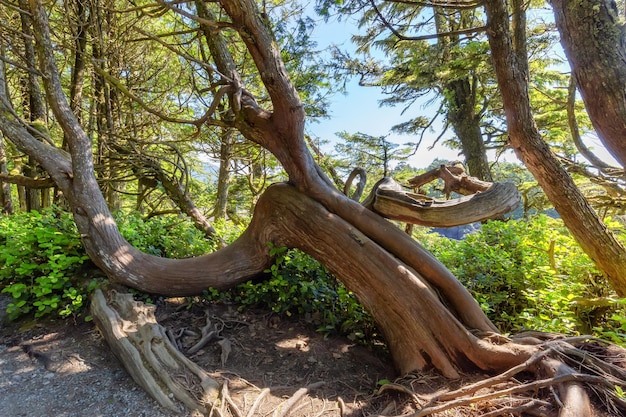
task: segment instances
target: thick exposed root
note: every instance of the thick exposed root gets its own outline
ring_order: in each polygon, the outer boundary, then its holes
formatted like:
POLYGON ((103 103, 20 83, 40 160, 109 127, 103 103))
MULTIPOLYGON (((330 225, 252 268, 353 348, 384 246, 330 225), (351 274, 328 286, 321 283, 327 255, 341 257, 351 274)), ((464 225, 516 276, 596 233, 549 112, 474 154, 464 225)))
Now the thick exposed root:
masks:
MULTIPOLYGON (((164 407, 180 412, 179 402, 190 410, 196 410, 210 417, 255 417, 257 411, 270 389, 260 390, 253 404, 247 412, 239 408, 237 399, 232 398, 229 391, 229 380, 224 378, 219 382, 180 352, 176 345, 175 337, 168 337, 166 330, 155 320, 154 307, 134 300, 131 294, 110 290, 105 293, 98 289, 93 295, 91 309, 95 322, 112 350, 135 381, 151 396, 164 407)), ((274 417, 287 417, 305 396, 326 383, 318 382, 296 390, 292 396, 274 408, 274 417)), ((224 326, 219 323, 213 325, 211 320, 207 315, 206 324, 202 330, 201 341, 205 344, 207 339, 213 339, 212 333, 217 332, 224 326)), ((223 366, 230 348, 222 344, 222 355, 221 360, 223 366)), ((229 340, 223 337, 222 342, 229 340)), ((194 351, 198 350, 196 343, 194 351)))
POLYGON ((578 338, 569 342, 565 339, 549 341, 543 345, 544 348, 525 362, 496 376, 463 386, 456 390, 437 393, 429 396, 419 395, 403 385, 394 383, 378 392, 392 390, 409 396, 414 412, 402 414, 402 417, 420 417, 432 415, 456 408, 470 407, 475 410, 481 410, 481 415, 493 417, 503 415, 535 415, 567 417, 585 417, 594 415, 590 393, 594 394, 595 404, 616 415, 623 415, 626 411, 626 400, 623 396, 626 386, 626 369, 616 365, 596 354, 590 352, 589 345, 596 351, 607 343, 596 340, 578 338), (527 379, 529 373, 535 375, 538 379, 527 379), (523 383, 521 377, 526 378, 523 383))
POLYGON ((176 403, 176 399, 188 408, 205 412, 218 397, 220 384, 208 375, 208 373, 184 356, 170 341, 163 327, 158 324, 154 315, 154 307, 134 301, 131 294, 109 290, 106 298, 102 291, 97 289, 92 297, 91 312, 97 325, 112 350, 135 381, 158 402, 163 406, 176 411, 181 411, 176 403))

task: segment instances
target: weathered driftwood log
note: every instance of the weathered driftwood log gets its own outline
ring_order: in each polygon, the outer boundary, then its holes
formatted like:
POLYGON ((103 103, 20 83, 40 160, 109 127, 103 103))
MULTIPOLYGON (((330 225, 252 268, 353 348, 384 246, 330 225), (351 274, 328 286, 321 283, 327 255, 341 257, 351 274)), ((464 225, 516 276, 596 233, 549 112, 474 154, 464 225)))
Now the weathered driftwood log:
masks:
POLYGON ((511 183, 492 183, 484 191, 454 199, 446 200, 437 200, 426 196, 405 191, 402 186, 390 178, 384 178, 376 184, 370 194, 363 203, 364 206, 389 219, 426 226, 439 227, 451 227, 499 217, 515 209, 520 203, 519 193, 515 185, 511 183))
POLYGON ((182 402, 187 408, 206 413, 219 396, 220 383, 213 379, 201 368, 187 358, 172 345, 165 333, 164 328, 157 323, 154 313, 154 307, 135 301, 131 294, 109 290, 106 295, 98 288, 92 297, 91 312, 95 322, 112 350, 135 381, 161 405, 176 411, 180 411, 175 400, 182 402))

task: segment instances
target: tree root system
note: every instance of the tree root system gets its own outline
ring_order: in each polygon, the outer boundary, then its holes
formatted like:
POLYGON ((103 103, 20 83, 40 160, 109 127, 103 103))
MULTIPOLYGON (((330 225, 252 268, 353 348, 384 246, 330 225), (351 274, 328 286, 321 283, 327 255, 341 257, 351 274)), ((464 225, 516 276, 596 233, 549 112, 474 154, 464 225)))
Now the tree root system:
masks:
MULTIPOLYGON (((555 335, 535 333, 524 336, 524 340, 534 340, 539 343, 537 352, 524 362, 498 375, 462 385, 455 389, 442 389, 432 392, 432 388, 425 389, 429 376, 412 374, 381 386, 371 399, 395 396, 395 400, 389 401, 377 414, 404 417, 442 416, 456 408, 459 415, 474 415, 478 410, 482 416, 519 416, 526 415, 572 417, 586 417, 594 415, 623 415, 626 411, 626 350, 591 337, 560 338, 555 335)), ((154 314, 154 307, 135 301, 131 295, 109 290, 106 296, 98 289, 93 297, 92 314, 108 343, 137 383, 162 405, 176 410, 175 400, 208 416, 254 417, 270 389, 257 387, 246 381, 246 385, 253 388, 255 401, 246 405, 246 400, 231 396, 229 379, 223 376, 216 379, 181 353, 177 337, 157 323, 154 314)), ((225 322, 206 313, 205 322, 197 341, 186 352, 192 355, 211 341, 218 341, 222 352, 221 363, 223 368, 230 351, 230 341, 220 334, 225 322)), ((275 406, 271 414, 275 417, 293 416, 301 399, 326 383, 317 381, 294 391, 292 395, 275 406)), ((340 396, 331 407, 333 415, 350 416, 347 408, 340 396)), ((186 329, 181 329, 179 336, 185 333, 186 329)), ((282 387, 271 387, 278 391, 282 387)), ((239 388, 237 396, 242 396, 239 388)))
POLYGON ((392 383, 382 386, 378 393, 390 390, 409 396, 408 404, 413 411, 396 414, 397 417, 420 417, 436 415, 454 409, 480 410, 480 416, 520 416, 524 415, 574 417, 583 417, 597 415, 609 415, 620 416, 626 414, 626 398, 624 394, 626 387, 626 350, 591 337, 576 337, 550 340, 542 344, 541 349, 527 361, 498 375, 462 386, 455 390, 443 390, 430 395, 418 394, 403 383, 411 380, 403 377, 398 383, 392 383))

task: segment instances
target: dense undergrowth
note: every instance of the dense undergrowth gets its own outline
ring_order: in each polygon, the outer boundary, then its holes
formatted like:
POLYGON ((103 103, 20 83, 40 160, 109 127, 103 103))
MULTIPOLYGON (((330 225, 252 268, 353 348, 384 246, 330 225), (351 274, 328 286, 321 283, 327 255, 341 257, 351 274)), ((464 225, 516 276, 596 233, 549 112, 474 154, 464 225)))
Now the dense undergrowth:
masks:
MULTIPOLYGON (((626 300, 617 298, 587 257, 575 243, 560 221, 546 216, 536 216, 529 220, 513 220, 505 222, 488 222, 462 240, 450 240, 422 228, 415 237, 438 257, 470 290, 486 313, 503 332, 513 333, 525 330, 537 330, 570 334, 595 334, 621 344, 626 341, 626 300)), ((34 212, 0 217, 0 288, 13 298, 7 310, 10 319, 28 315, 39 317, 49 314, 64 316, 82 316, 89 292, 98 285, 97 272, 85 253, 70 215, 58 209, 47 209, 41 213, 34 212)), ((311 323, 322 333, 343 333, 356 340, 367 341, 377 337, 375 324, 353 295, 316 261, 299 251, 276 247, 270 247, 276 261, 258 280, 245 283, 223 293, 208 288, 203 297, 191 300, 233 303, 241 308, 252 307, 265 308, 279 314, 298 317, 311 323)), ((188 222, 174 216, 144 220, 136 214, 118 217, 120 229, 129 242, 141 250, 159 256, 178 258, 199 255, 215 249, 215 243, 206 239, 188 222)), ((218 232, 228 241, 234 240, 242 231, 231 225, 217 224, 218 232)), ((622 230, 620 225, 612 223, 616 230, 622 230)))

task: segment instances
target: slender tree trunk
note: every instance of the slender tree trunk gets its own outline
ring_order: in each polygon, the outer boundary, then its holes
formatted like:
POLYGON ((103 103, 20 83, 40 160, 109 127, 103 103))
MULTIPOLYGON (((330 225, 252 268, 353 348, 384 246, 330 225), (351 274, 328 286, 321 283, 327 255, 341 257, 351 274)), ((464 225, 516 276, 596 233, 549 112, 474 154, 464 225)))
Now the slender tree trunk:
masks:
MULTIPOLYGON (((97 136, 97 164, 99 177, 109 206, 114 209, 118 209, 120 204, 118 193, 116 189, 116 169, 114 161, 111 157, 111 148, 115 146, 115 129, 118 124, 116 120, 117 116, 116 93, 101 75, 97 74, 95 83, 98 96, 96 114, 97 136)), ((94 64, 99 66, 104 72, 115 74, 114 68, 119 58, 109 49, 105 49, 105 39, 115 39, 117 35, 113 32, 112 15, 113 6, 109 7, 96 7, 92 27, 96 41, 93 48, 94 64)))
POLYGON ((232 161, 234 140, 235 134, 234 130, 229 128, 224 131, 221 137, 220 150, 220 159, 217 184, 216 203, 214 213, 215 219, 225 219, 227 215, 228 196, 230 185, 230 166, 232 161))
POLYGON ((561 37, 561 41, 571 67, 576 84, 584 102, 592 123, 601 141, 623 167, 626 163, 626 99, 626 33, 614 0, 552 0, 555 19, 561 37))
POLYGON ((89 26, 89 22, 86 4, 87 0, 74 0, 73 3, 75 13, 74 22, 76 30, 74 34, 75 40, 74 61, 71 74, 70 95, 69 94, 70 106, 76 115, 78 122, 82 124, 82 106, 84 83, 84 77, 86 64, 87 29, 89 26))
MULTIPOLYGON (((28 110, 30 121, 39 124, 44 124, 46 121, 46 112, 41 91, 39 87, 38 77, 35 70, 36 66, 36 61, 35 52, 33 44, 32 21, 31 17, 23 11, 20 15, 22 29, 24 48, 24 55, 29 69, 25 85, 25 106, 28 110)), ((25 193, 26 209, 29 211, 39 211, 42 206, 42 191, 25 188, 25 193)), ((36 178, 42 174, 41 170, 34 159, 29 155, 28 164, 24 169, 24 175, 36 178)), ((22 10, 28 10, 28 0, 20 0, 19 5, 22 10)))
POLYGON ((607 278, 619 296, 626 296, 626 251, 600 219, 542 138, 535 124, 532 114, 525 71, 526 66, 525 57, 518 56, 513 48, 507 8, 503 0, 488 0, 485 4, 490 29, 488 32, 493 61, 507 119, 510 142, 517 155, 530 171, 538 182, 576 240, 607 278))
MULTIPOLYGON (((0 196, 1 214, 13 214, 13 202, 12 200, 10 183, 6 182, 0 180, 0 196)), ((0 136, 0 173, 7 175, 8 173, 6 152, 4 142, 4 137, 0 136)), ((4 65, 1 62, 0 65, 4 65)))
POLYGON ((448 100, 448 118, 457 136, 461 142, 462 150, 469 173, 472 176, 482 180, 491 182, 492 178, 486 153, 486 151, 480 126, 480 116, 476 114, 475 105, 475 87, 467 77, 454 81, 448 84, 446 89, 450 91, 451 96, 448 100))
POLYGON ((568 89, 567 108, 568 124, 574 145, 580 154, 593 166, 600 169, 612 169, 616 170, 617 168, 610 165, 599 158, 586 146, 581 137, 576 116, 576 111, 575 107, 576 101, 576 86, 574 78, 572 77, 569 84, 568 89))

